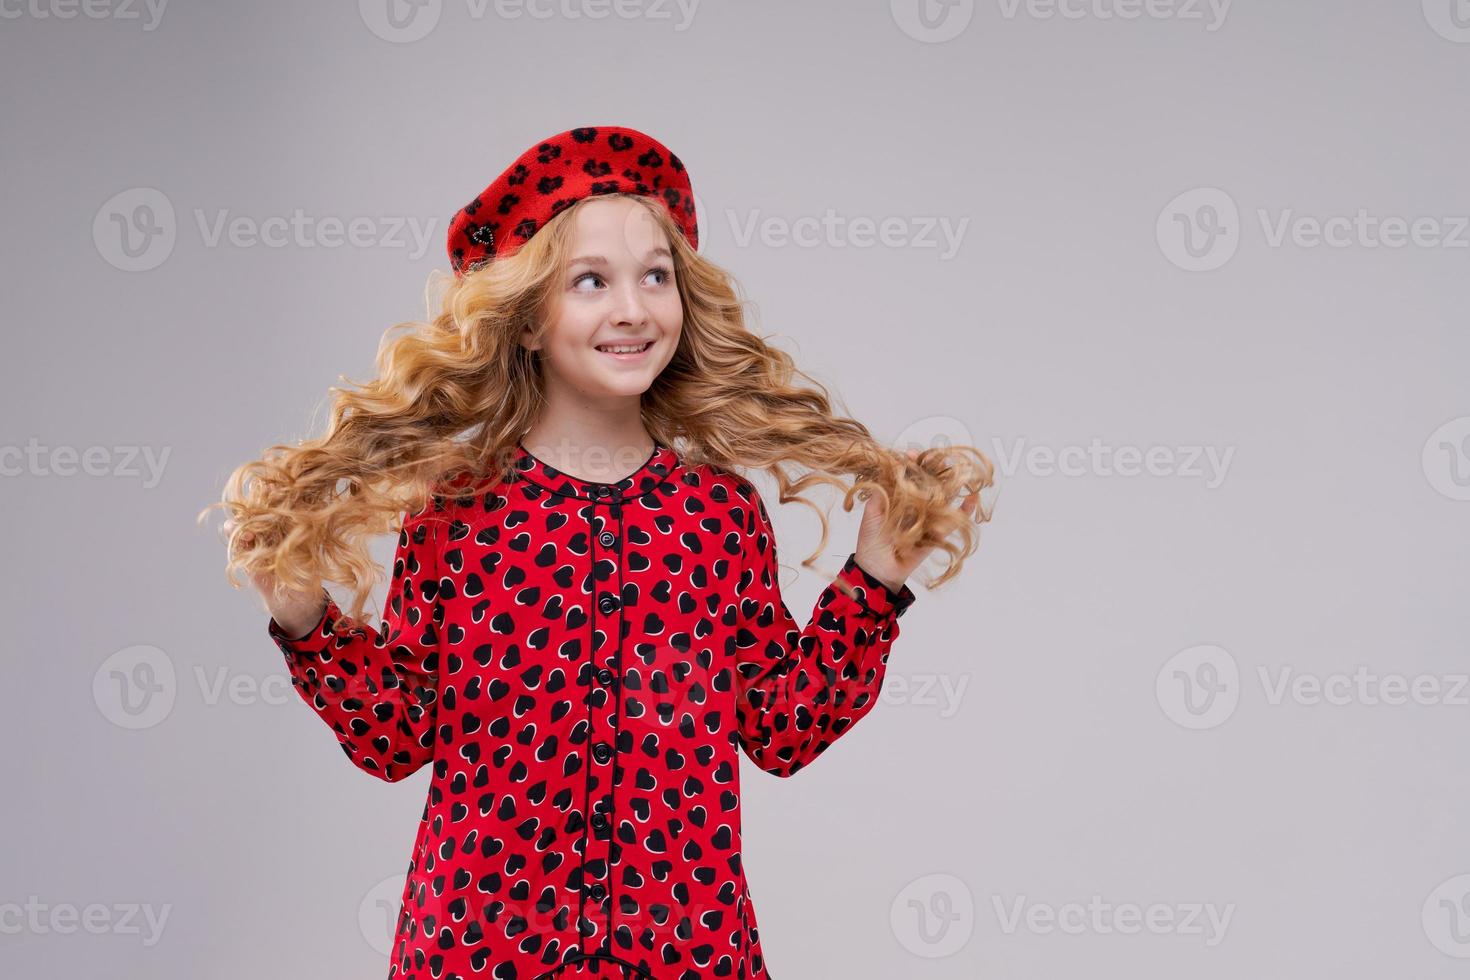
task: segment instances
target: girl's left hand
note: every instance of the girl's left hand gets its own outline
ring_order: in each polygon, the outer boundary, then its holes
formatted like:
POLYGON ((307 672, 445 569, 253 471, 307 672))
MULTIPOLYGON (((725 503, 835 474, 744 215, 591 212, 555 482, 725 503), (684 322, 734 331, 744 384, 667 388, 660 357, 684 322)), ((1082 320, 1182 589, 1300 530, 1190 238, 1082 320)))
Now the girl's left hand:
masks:
MULTIPOLYGON (((896 592, 900 591, 907 579, 923 562, 934 549, 931 547, 915 553, 902 560, 895 554, 890 537, 882 532, 881 525, 884 514, 884 504, 878 496, 870 496, 866 502, 861 520, 855 554, 857 562, 862 568, 896 592)), ((972 494, 960 504, 961 511, 972 518, 979 503, 979 494, 972 494)), ((909 449, 908 454, 912 459, 918 455, 917 449, 909 449)))

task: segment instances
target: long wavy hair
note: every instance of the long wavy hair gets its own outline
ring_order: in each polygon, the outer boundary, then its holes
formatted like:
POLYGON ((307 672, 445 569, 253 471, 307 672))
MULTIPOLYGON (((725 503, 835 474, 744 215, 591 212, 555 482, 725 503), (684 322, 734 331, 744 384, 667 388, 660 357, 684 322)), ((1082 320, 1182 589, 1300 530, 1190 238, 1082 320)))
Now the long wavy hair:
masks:
MULTIPOLYGON (((444 286, 435 315, 431 280, 428 321, 399 323, 383 334, 373 380, 334 388, 327 433, 296 445, 276 444, 232 472, 216 506, 229 511, 227 578, 238 589, 235 573, 272 575, 280 589, 309 594, 328 582, 348 586, 353 596, 343 629, 370 621, 367 603, 383 572, 367 550, 370 538, 400 530, 402 515, 428 509, 434 495, 476 493, 510 477, 518 440, 531 428, 544 399, 541 354, 521 343, 524 327, 542 337, 570 252, 577 203, 563 210, 514 252, 473 268, 457 279, 437 272, 444 286)), ((910 455, 879 443, 862 423, 835 412, 827 388, 797 368, 791 357, 748 329, 734 278, 693 249, 660 202, 622 193, 642 203, 663 229, 670 246, 684 320, 674 357, 642 396, 642 418, 650 436, 679 453, 687 465, 765 471, 775 479, 781 503, 796 501, 813 508, 822 523, 821 541, 801 565, 811 568, 828 541, 827 513, 803 492, 822 483, 840 490, 844 512, 872 493, 886 501, 883 523, 901 556, 932 546, 945 567, 925 583, 933 589, 954 577, 978 545, 979 525, 991 517, 982 505, 972 517, 961 511, 955 500, 993 485, 994 464, 973 445, 937 446, 910 455)))

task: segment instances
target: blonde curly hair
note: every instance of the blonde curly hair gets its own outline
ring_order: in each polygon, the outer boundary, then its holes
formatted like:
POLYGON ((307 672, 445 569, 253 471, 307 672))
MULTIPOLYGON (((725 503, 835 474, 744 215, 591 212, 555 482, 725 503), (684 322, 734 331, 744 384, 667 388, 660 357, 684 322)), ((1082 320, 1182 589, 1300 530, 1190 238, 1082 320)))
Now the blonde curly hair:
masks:
MULTIPOLYGON (((352 389, 334 388, 326 435, 292 446, 279 443, 232 471, 219 502, 208 505, 229 511, 227 578, 238 589, 235 573, 273 575, 278 589, 309 593, 328 581, 348 586, 354 595, 341 629, 368 622, 366 603, 383 573, 368 551, 368 539, 401 529, 403 514, 428 510, 434 495, 477 492, 509 477, 518 441, 532 426, 544 397, 539 353, 521 343, 524 327, 543 337, 551 304, 570 253, 575 213, 587 198, 563 210, 516 251, 447 281, 433 319, 396 324, 385 333, 377 355, 377 377, 352 389)), ((774 477, 782 503, 798 501, 814 509, 822 523, 821 541, 801 565, 811 568, 829 539, 827 515, 802 492, 820 483, 837 487, 845 511, 872 493, 885 500, 883 524, 900 556, 931 547, 946 558, 944 570, 925 584, 932 589, 953 578, 978 545, 978 524, 991 518, 983 508, 968 516, 954 501, 992 486, 995 467, 984 453, 968 445, 932 447, 912 456, 879 443, 862 423, 834 412, 827 388, 796 368, 792 358, 749 330, 733 277, 693 250, 660 201, 620 193, 641 203, 661 226, 669 242, 685 320, 674 357, 642 397, 642 419, 651 437, 677 451, 687 465, 766 471, 774 477)))

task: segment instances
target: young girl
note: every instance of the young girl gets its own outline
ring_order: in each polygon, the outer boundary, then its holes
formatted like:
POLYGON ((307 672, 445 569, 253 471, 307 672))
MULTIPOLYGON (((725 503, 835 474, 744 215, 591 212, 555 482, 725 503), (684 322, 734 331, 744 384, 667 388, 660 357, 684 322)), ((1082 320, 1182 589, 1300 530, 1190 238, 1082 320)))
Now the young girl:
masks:
POLYGON ((229 566, 249 573, 272 613, 268 627, 304 700, 322 717, 356 767, 391 782, 433 765, 394 938, 390 978, 768 977, 742 854, 739 752, 778 777, 804 769, 875 706, 902 614, 915 599, 905 581, 936 548, 950 559, 931 587, 953 577, 976 546, 979 491, 992 483, 991 461, 971 446, 899 453, 879 445, 860 422, 833 414, 826 391, 747 329, 731 278, 699 254, 692 190, 683 163, 652 137, 623 127, 582 127, 533 146, 453 219, 448 246, 454 271, 438 316, 383 345, 378 377, 356 391, 337 391, 327 435, 295 447, 277 446, 233 474, 222 505, 229 509, 229 566), (775 538, 765 502, 740 467, 770 472, 784 503, 819 482, 866 500, 857 543, 801 627, 781 599, 775 538), (371 631, 363 605, 377 579, 365 540, 397 527, 397 546, 382 627, 371 631), (321 584, 351 583, 356 601, 345 613, 321 584))

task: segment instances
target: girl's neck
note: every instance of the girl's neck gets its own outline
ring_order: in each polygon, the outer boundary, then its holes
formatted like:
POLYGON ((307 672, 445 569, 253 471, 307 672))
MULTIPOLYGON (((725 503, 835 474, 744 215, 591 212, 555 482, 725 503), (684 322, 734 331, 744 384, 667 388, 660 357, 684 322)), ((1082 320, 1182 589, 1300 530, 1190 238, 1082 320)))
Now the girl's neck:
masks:
POLYGON ((562 472, 587 482, 615 483, 638 470, 648 460, 657 442, 648 434, 640 415, 630 419, 599 417, 549 419, 548 412, 544 414, 520 440, 523 447, 536 458, 562 472))

